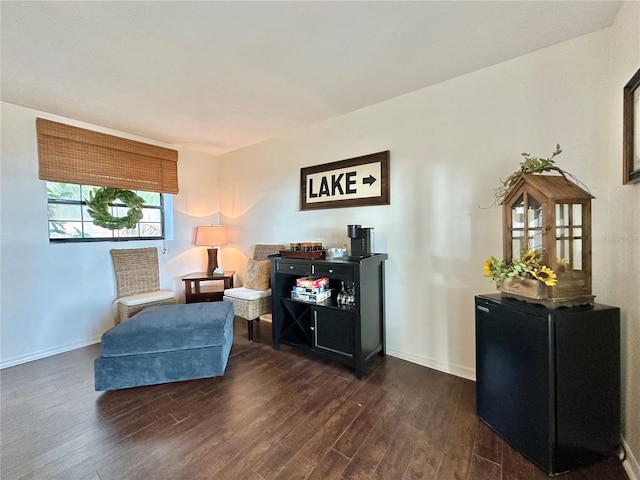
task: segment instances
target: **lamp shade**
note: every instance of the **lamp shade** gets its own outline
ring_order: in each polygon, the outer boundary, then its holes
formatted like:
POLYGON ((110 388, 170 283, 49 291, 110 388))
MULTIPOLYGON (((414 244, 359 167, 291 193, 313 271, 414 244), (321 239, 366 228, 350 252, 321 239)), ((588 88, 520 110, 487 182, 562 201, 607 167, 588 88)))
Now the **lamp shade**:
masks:
POLYGON ((199 245, 218 246, 226 244, 228 240, 226 228, 224 225, 211 225, 209 226, 198 226, 196 230, 196 235, 195 244, 199 245))

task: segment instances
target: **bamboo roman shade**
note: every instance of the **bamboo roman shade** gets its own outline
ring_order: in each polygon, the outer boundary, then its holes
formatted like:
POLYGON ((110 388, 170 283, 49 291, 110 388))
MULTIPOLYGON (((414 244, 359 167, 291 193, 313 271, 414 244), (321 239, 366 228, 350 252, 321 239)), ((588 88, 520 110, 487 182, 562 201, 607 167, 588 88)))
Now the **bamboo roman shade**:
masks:
POLYGON ((39 178, 43 180, 99 186, 177 194, 178 190, 177 168, 178 154, 176 150, 160 147, 59 123, 37 117, 37 128, 39 163, 39 178))

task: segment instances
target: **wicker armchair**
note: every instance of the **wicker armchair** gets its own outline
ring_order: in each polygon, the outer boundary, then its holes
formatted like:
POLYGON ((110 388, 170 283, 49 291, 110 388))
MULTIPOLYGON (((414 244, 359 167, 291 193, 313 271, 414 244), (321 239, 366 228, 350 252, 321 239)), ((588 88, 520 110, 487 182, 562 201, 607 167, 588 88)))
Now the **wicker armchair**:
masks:
POLYGON ((117 291, 118 314, 116 318, 116 324, 125 321, 146 307, 176 303, 175 292, 160 290, 159 285, 159 272, 157 248, 123 249, 114 249, 110 250, 115 272, 117 291))
MULTIPOLYGON (((240 288, 225 289, 223 297, 223 301, 231 302, 233 304, 236 316, 247 319, 248 337, 249 341, 253 341, 253 325, 254 320, 259 320, 260 316, 271 312, 271 290, 264 291, 238 287, 240 288)), ((284 245, 256 245, 253 256, 254 261, 267 260, 269 255, 277 254, 284 249, 284 245)))

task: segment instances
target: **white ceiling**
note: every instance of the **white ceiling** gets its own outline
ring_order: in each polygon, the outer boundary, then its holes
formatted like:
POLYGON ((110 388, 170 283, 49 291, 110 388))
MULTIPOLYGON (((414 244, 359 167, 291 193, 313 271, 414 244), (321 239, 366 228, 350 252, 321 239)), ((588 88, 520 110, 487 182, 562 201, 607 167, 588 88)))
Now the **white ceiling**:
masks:
POLYGON ((486 1, 360 1, 243 2, 239 1, 107 2, 15 2, 1 1, 1 97, 4 101, 214 154, 226 152, 392 98, 611 25, 622 2, 613 1, 486 1))

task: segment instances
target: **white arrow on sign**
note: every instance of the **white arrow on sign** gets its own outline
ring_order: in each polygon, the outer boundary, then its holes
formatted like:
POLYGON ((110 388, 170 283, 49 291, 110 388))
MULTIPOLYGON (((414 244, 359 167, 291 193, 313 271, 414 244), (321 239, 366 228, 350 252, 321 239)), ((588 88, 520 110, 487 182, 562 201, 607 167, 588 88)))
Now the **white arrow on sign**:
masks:
POLYGON ((338 200, 357 199, 373 197, 379 197, 381 193, 381 164, 380 161, 310 174, 306 175, 306 203, 315 203, 338 200))

